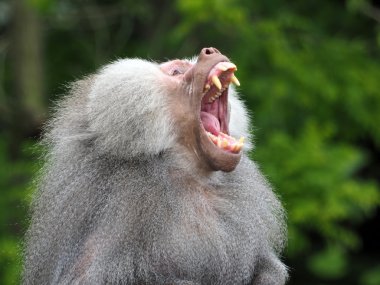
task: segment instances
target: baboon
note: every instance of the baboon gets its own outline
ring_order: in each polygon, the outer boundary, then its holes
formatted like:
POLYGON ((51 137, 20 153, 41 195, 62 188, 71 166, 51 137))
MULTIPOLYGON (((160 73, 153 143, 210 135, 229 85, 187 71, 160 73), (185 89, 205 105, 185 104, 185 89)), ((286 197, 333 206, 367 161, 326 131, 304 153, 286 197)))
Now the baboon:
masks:
POLYGON ((250 148, 247 112, 230 82, 240 85, 235 75, 236 66, 215 48, 204 48, 196 58, 189 60, 173 60, 161 64, 139 59, 122 59, 105 66, 96 73, 74 83, 65 98, 57 104, 55 115, 46 128, 43 142, 46 148, 46 161, 41 173, 33 203, 31 223, 26 239, 23 284, 152 284, 173 285, 228 284, 283 285, 287 278, 287 269, 279 259, 286 240, 286 231, 283 208, 257 166, 246 154, 250 148))

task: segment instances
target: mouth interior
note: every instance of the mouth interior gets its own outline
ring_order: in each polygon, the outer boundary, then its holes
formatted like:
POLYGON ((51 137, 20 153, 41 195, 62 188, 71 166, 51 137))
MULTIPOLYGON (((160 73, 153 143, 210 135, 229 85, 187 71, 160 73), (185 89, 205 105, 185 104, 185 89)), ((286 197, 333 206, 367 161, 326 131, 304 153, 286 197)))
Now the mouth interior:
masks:
POLYGON ((235 153, 239 153, 242 149, 244 138, 237 140, 233 137, 229 135, 229 130, 228 89, 230 83, 232 82, 239 86, 238 79, 234 76, 234 71, 236 71, 236 66, 229 62, 219 62, 210 70, 204 88, 204 95, 201 102, 201 108, 200 117, 203 127, 211 141, 218 147, 226 152, 235 153))

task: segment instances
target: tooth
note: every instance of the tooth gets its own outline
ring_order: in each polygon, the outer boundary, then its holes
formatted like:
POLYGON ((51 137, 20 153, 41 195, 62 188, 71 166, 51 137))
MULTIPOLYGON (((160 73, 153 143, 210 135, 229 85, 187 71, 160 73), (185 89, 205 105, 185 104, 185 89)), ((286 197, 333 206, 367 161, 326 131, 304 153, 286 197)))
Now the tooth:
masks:
POLYGON ((218 77, 215 75, 213 76, 212 77, 212 81, 219 90, 221 90, 222 86, 220 81, 218 77))
POLYGON ((217 146, 220 147, 221 147, 222 141, 219 136, 217 139, 217 146))
POLYGON ((223 139, 222 142, 222 146, 225 150, 227 148, 229 144, 227 140, 225 139, 223 139))
POLYGON ((210 136, 211 139, 214 144, 216 144, 217 138, 214 136, 210 136))
POLYGON ((244 144, 244 142, 245 138, 243 137, 242 137, 239 139, 239 143, 244 144))
POLYGON ((234 74, 231 78, 231 82, 233 82, 236 86, 240 86, 240 82, 239 81, 235 75, 234 74))
POLYGON ((211 133, 207 131, 206 132, 207 134, 211 140, 215 143, 216 141, 216 136, 211 133))
POLYGON ((210 84, 207 83, 205 86, 206 91, 207 90, 210 89, 210 84))

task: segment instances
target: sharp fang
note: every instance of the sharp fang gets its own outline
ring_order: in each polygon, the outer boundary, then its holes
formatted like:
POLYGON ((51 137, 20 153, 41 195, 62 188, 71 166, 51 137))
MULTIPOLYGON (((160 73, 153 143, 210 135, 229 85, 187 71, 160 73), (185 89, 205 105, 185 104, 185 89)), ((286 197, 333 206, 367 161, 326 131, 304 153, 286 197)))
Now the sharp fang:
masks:
POLYGON ((236 86, 240 86, 240 82, 239 81, 235 75, 234 74, 231 78, 231 82, 233 82, 236 86))
POLYGON ((215 75, 213 76, 212 77, 212 81, 219 90, 221 90, 222 86, 220 81, 218 77, 215 75))
POLYGON ((205 87, 206 90, 209 90, 210 88, 210 84, 206 84, 205 87))

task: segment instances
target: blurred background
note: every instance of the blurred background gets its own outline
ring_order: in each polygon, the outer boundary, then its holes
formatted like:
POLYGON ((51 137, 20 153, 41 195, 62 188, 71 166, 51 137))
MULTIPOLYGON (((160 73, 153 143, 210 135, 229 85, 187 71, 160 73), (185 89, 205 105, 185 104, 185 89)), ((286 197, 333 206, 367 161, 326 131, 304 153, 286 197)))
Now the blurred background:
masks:
POLYGON ((202 47, 214 46, 231 58, 238 67, 237 75, 241 83, 240 91, 252 114, 255 149, 250 156, 257 161, 283 201, 288 214, 289 242, 283 258, 290 269, 290 284, 310 285, 339 284, 380 285, 380 1, 360 0, 303 1, 267 0, 177 0, 173 1, 125 0, 100 1, 50 0, 0 0, 0 284, 18 284, 21 266, 21 252, 23 235, 28 223, 28 206, 33 191, 32 180, 41 165, 40 155, 41 151, 37 144, 43 124, 49 117, 49 109, 65 92, 66 84, 96 70, 104 64, 121 57, 139 57, 161 61, 174 58, 188 57, 198 53, 202 47))

